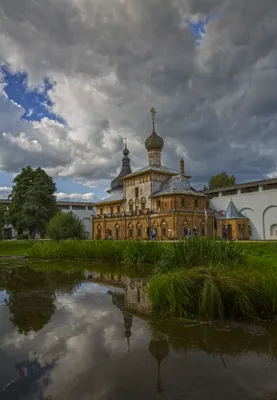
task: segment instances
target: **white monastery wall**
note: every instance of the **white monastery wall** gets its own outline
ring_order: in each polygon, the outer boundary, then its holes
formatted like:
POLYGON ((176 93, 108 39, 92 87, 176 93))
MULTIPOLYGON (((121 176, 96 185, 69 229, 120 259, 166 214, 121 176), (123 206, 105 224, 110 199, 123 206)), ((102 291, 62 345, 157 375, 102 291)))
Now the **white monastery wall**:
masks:
MULTIPOLYGON (((254 240, 277 240, 277 189, 267 190, 263 190, 261 185, 258 192, 246 193, 242 193, 238 189, 238 193, 231 196, 234 203, 238 210, 244 215, 249 218, 249 223, 252 232, 251 239, 254 240)), ((230 196, 223 196, 220 192, 218 197, 214 197, 211 201, 211 207, 218 211, 222 210, 226 210, 230 200, 230 196)))

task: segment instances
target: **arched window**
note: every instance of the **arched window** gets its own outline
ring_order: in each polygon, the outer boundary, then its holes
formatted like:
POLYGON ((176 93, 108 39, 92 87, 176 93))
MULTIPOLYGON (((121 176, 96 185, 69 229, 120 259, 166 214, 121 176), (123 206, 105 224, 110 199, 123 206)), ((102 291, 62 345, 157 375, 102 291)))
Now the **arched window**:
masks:
POLYGON ((140 238, 142 237, 142 227, 141 223, 138 222, 136 225, 137 233, 137 237, 140 238))
POLYGON ((117 223, 115 226, 115 236, 116 240, 119 240, 120 236, 120 225, 117 223))
POLYGON ((128 225, 129 237, 129 238, 133 238, 133 225, 131 223, 128 225))
POLYGON ((167 222, 164 220, 162 220, 161 225, 161 233, 163 238, 166 238, 167 236, 167 222))
POLYGON ((97 227, 97 231, 96 238, 100 239, 101 237, 101 227, 99 224, 97 227))
POLYGON ((147 198, 143 197, 141 199, 141 210, 145 210, 146 199, 147 198))

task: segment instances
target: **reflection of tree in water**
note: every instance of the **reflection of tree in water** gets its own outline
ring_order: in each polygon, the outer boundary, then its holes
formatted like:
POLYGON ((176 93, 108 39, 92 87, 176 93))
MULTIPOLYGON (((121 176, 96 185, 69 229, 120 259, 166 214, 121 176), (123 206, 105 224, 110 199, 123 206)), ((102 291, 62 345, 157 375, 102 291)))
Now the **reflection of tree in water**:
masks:
POLYGON ((149 346, 149 351, 151 354, 156 360, 158 364, 157 381, 157 386, 156 384, 157 392, 157 393, 161 393, 164 389, 162 385, 160 374, 160 370, 162 361, 168 356, 169 352, 169 347, 168 342, 166 338, 163 334, 159 333, 157 334, 153 334, 149 346))
POLYGON ((133 321, 133 317, 130 313, 125 310, 125 296, 123 293, 119 293, 113 292, 109 292, 112 296, 112 300, 115 305, 119 308, 122 313, 123 317, 125 332, 125 337, 127 340, 128 347, 128 351, 130 351, 130 338, 132 334, 131 331, 133 321))
POLYGON ((31 331, 37 332, 41 329, 48 323, 56 309, 55 302, 56 297, 55 292, 72 292, 76 284, 76 277, 66 274, 45 272, 41 270, 34 270, 28 267, 17 267, 11 268, 0 269, 0 287, 6 290, 8 297, 5 301, 9 308, 11 314, 10 321, 17 327, 19 332, 26 334, 31 331))

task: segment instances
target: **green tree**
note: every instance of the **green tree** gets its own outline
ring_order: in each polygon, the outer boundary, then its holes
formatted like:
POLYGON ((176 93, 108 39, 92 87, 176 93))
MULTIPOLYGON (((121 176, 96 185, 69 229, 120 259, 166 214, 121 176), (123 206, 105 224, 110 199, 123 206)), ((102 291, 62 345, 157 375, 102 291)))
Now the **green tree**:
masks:
POLYGON ((61 213, 63 212, 58 212, 50 221, 47 227, 47 236, 51 239, 56 240, 60 240, 72 238, 84 239, 86 235, 85 234, 85 228, 81 220, 71 212, 61 213))
POLYGON ((33 238, 37 232, 43 237, 48 222, 56 214, 57 210, 56 198, 55 197, 56 186, 51 177, 41 168, 33 169, 29 166, 22 169, 21 173, 16 176, 14 180, 14 185, 10 196, 11 202, 9 209, 8 218, 10 222, 15 228, 19 234, 27 230, 33 238))
POLYGON ((0 204, 0 240, 4 239, 3 238, 4 232, 4 228, 6 224, 6 217, 7 213, 6 206, 5 206, 2 204, 0 204))
POLYGON ((231 186, 235 184, 236 184, 236 179, 234 175, 230 176, 225 172, 221 172, 221 173, 211 177, 209 181, 208 188, 205 184, 203 188, 205 190, 210 190, 219 188, 224 187, 231 186))

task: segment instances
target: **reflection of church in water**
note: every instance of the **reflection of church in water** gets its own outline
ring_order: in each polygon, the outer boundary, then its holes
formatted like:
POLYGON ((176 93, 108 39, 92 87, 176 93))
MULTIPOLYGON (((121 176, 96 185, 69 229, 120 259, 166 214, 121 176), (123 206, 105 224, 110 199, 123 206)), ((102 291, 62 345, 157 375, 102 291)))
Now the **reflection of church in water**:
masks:
MULTIPOLYGON (((164 388, 162 387, 161 374, 161 365, 163 360, 168 356, 169 352, 169 345, 167 339, 165 335, 161 333, 155 333, 152 329, 152 336, 151 340, 149 344, 149 350, 150 354, 154 357, 157 362, 157 374, 156 389, 157 393, 163 392, 164 388)), ((121 293, 110 292, 113 302, 120 310, 122 312, 125 332, 124 333, 128 346, 128 351, 130 351, 131 345, 130 347, 131 330, 133 323, 133 317, 131 313, 126 310, 126 306, 125 295, 121 293)))

